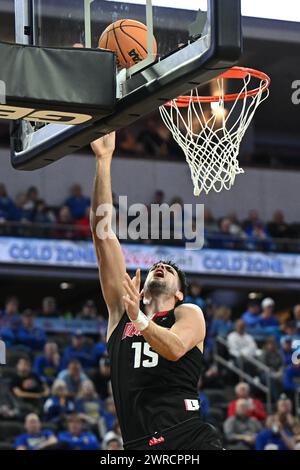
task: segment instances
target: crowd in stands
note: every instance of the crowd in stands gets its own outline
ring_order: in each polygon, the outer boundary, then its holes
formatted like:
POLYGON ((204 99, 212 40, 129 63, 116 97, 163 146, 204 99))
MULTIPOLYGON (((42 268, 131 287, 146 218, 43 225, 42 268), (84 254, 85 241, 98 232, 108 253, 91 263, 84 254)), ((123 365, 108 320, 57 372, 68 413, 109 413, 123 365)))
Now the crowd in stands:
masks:
MULTIPOLYGON (((97 331, 87 334, 79 330, 62 333, 47 331, 47 322, 43 329, 36 325, 38 318, 57 318, 64 315, 51 297, 43 299, 41 307, 35 310, 28 308, 20 312, 19 301, 16 297, 9 297, 0 312, 0 336, 7 344, 7 366, 0 368, 0 448, 33 449, 79 449, 84 450, 101 449, 122 450, 122 440, 110 384, 110 365, 105 342, 106 319, 98 313, 93 300, 86 300, 79 312, 69 312, 66 317, 70 322, 79 319, 89 322, 97 320, 102 324, 102 332, 97 331)), ((293 307, 290 312, 278 313, 274 300, 270 297, 249 300, 246 310, 233 319, 230 308, 212 303, 209 298, 203 298, 200 284, 192 283, 185 301, 199 305, 205 313, 207 332, 204 357, 205 365, 199 387, 202 417, 217 427, 223 435, 224 446, 229 449, 283 450, 300 448, 300 407, 295 398, 300 390, 300 304, 293 307), (252 377, 247 384, 239 374, 231 371, 232 366, 252 377), (217 354, 227 361, 228 368, 218 362, 217 354), (262 391, 262 386, 268 387, 269 393, 262 391)))
MULTIPOLYGON (((90 198, 84 194, 79 184, 72 185, 69 195, 60 207, 51 207, 43 200, 36 187, 31 187, 20 193, 13 199, 9 194, 4 184, 0 182, 0 235, 29 236, 47 238, 78 240, 92 239, 89 224, 90 198)), ((215 217, 209 208, 205 208, 204 219, 205 246, 209 248, 258 250, 263 251, 282 251, 299 252, 300 246, 300 223, 287 224, 284 214, 280 209, 275 211, 271 220, 267 222, 261 220, 258 210, 250 210, 244 220, 239 220, 234 212, 220 218, 215 217)), ((184 217, 195 231, 197 221, 185 208, 183 201, 179 196, 167 201, 163 190, 156 190, 152 200, 148 206, 149 210, 154 203, 159 205, 166 203, 175 208, 175 215, 171 223, 171 233, 165 234, 162 224, 158 227, 159 235, 155 243, 182 245, 189 241, 185 237, 182 223, 184 217)), ((122 212, 122 208, 119 204, 117 196, 115 194, 113 202, 117 216, 122 212)), ((143 243, 149 243, 149 238, 138 240, 143 243)), ((117 223, 116 228, 118 232, 118 222, 122 218, 116 217, 117 223)), ((131 223, 131 218, 126 215, 127 219, 131 223)), ((130 231, 127 239, 130 243, 130 231)), ((151 228, 153 231, 153 221, 151 221, 151 228)))

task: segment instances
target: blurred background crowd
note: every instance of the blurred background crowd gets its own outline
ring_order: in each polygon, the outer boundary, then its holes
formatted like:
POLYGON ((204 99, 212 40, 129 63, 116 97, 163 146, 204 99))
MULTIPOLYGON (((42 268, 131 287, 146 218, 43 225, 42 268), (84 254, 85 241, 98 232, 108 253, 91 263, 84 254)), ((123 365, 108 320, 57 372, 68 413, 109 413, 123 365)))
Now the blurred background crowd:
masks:
MULTIPOLYGON (((0 368, 0 448, 33 449, 45 448, 90 450, 95 449, 122 450, 122 440, 110 384, 110 365, 106 349, 105 334, 107 325, 106 313, 99 312, 94 300, 86 300, 78 311, 64 312, 52 297, 45 297, 38 309, 21 308, 21 299, 10 297, 4 301, 0 316, 0 336, 7 344, 7 366, 0 368), (62 319, 84 320, 86 324, 98 320, 97 332, 87 333, 81 330, 75 330, 71 333, 47 333, 47 322, 40 324, 40 319, 46 320, 51 318, 62 319)), ((216 426, 223 435, 224 445, 227 449, 283 450, 300 449, 300 407, 299 403, 300 381, 300 302, 284 312, 279 312, 275 301, 269 297, 250 299, 244 310, 233 317, 231 309, 223 305, 218 305, 204 295, 199 283, 192 283, 185 301, 195 303, 204 310, 207 327, 207 337, 205 345, 205 366, 198 386, 202 418, 216 426)))

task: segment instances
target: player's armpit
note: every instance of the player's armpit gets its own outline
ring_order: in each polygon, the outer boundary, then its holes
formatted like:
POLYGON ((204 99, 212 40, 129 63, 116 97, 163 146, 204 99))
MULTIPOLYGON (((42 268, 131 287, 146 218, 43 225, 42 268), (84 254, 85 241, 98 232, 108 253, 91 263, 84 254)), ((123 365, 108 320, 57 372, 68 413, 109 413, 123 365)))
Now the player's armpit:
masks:
POLYGON ((205 323, 204 316, 201 309, 197 306, 192 304, 182 304, 176 308, 174 314, 175 314, 176 322, 170 330, 172 332, 178 336, 184 346, 185 352, 189 351, 194 347, 200 345, 204 342, 206 331, 206 327, 205 323))

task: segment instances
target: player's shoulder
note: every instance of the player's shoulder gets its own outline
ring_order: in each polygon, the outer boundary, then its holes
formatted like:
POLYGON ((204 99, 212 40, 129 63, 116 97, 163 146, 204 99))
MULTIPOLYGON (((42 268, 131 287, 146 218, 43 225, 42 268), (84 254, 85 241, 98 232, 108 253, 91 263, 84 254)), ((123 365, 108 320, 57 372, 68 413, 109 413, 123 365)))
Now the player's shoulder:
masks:
POLYGON ((176 307, 174 311, 175 316, 191 315, 196 316, 200 319, 204 318, 203 312, 202 311, 200 307, 194 304, 188 303, 183 303, 176 307))

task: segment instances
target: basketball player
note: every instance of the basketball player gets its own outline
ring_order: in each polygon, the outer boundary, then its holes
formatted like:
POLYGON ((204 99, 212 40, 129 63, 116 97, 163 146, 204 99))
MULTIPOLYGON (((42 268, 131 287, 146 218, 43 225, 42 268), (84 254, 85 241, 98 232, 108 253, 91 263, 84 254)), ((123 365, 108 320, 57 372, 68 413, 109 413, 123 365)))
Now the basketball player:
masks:
POLYGON ((98 262, 102 290, 109 312, 107 339, 110 359, 113 394, 126 450, 186 450, 223 449, 217 433, 211 425, 203 423, 200 418, 197 385, 201 371, 205 324, 202 312, 199 307, 189 304, 182 304, 186 287, 184 273, 174 263, 161 261, 150 268, 142 292, 140 288, 141 276, 139 269, 132 280, 126 272, 125 263, 120 244, 111 227, 111 214, 108 209, 112 204, 111 173, 111 163, 115 145, 115 134, 112 133, 92 143, 92 148, 96 157, 96 171, 91 216, 91 225, 98 262), (140 307, 141 298, 146 306, 147 315, 141 312, 140 307), (104 204, 107 210, 100 215, 99 206, 104 204), (104 235, 110 233, 109 237, 104 235))

